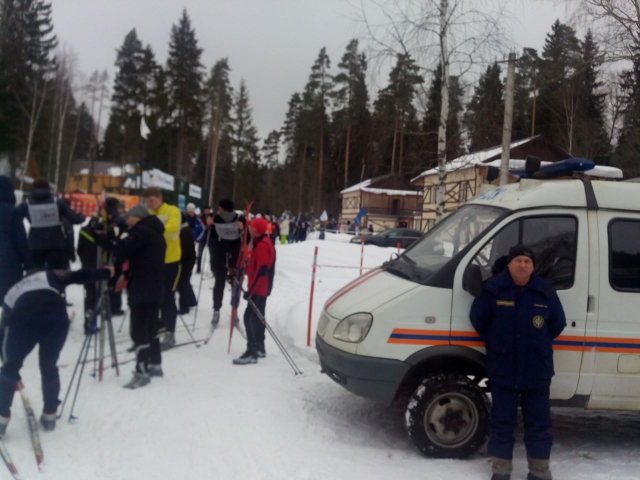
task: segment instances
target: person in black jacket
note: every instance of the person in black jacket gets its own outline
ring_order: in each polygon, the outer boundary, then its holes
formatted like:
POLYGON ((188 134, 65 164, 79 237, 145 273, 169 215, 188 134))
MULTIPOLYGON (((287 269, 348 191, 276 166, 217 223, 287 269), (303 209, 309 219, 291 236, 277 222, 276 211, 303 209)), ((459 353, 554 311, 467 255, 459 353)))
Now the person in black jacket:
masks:
POLYGON ((28 245, 32 254, 34 265, 38 268, 59 269, 63 270, 68 268, 65 247, 65 235, 62 225, 61 218, 67 218, 73 225, 84 223, 85 217, 82 213, 76 213, 61 201, 53 198, 47 179, 38 179, 34 181, 30 199, 19 206, 18 210, 21 218, 27 218, 32 225, 28 237, 28 245))
MULTIPOLYGON (((122 236, 128 231, 128 227, 124 217, 120 214, 118 209, 121 202, 116 197, 108 197, 105 201, 105 208, 108 225, 106 238, 108 242, 105 246, 110 255, 115 256, 120 246, 122 236)), ((122 304, 122 293, 114 291, 115 285, 117 279, 112 279, 109 283, 109 295, 111 311, 112 316, 116 316, 123 315, 122 304)))
POLYGON ((118 279, 115 289, 121 291, 125 281, 129 281, 127 286, 131 323, 131 334, 136 350, 136 368, 133 378, 125 387, 131 389, 139 388, 148 384, 151 376, 163 377, 160 343, 157 328, 160 307, 163 301, 164 283, 164 264, 166 245, 164 238, 164 226, 157 216, 149 214, 147 209, 140 204, 126 212, 125 217, 129 230, 128 236, 124 239, 118 252, 115 263, 118 279), (129 259, 129 267, 125 275, 121 274, 123 261, 129 259))
POLYGON ((33 264, 30 251, 27 246, 27 238, 23 222, 15 207, 16 200, 11 180, 5 176, 0 176, 0 304, 10 288, 22 278, 23 272, 32 268, 33 264))
MULTIPOLYGON (((95 268, 99 265, 97 263, 98 257, 98 247, 97 240, 99 236, 98 231, 101 231, 100 223, 101 219, 98 217, 92 217, 87 225, 82 227, 79 233, 77 249, 78 256, 81 262, 82 268, 95 268)), ((86 283, 84 286, 85 293, 84 306, 84 327, 86 333, 92 321, 94 310, 96 306, 96 301, 97 285, 94 283, 86 283)))
POLYGON ((234 202, 229 199, 223 199, 219 203, 215 218, 207 218, 207 227, 210 231, 209 245, 212 271, 215 277, 213 296, 213 304, 214 312, 211 324, 217 327, 219 320, 219 311, 222 305, 224 290, 227 277, 227 266, 235 269, 241 245, 241 234, 244 218, 238 215, 234 210, 234 202))
POLYGON ((179 314, 184 315, 189 313, 189 308, 197 306, 197 300, 190 281, 193 269, 196 262, 196 253, 194 241, 194 235, 193 231, 190 227, 188 221, 184 221, 181 226, 180 235, 181 248, 182 252, 181 263, 181 272, 177 290, 179 294, 179 314))
POLYGON ((20 370, 27 355, 38 345, 44 404, 41 423, 45 430, 55 429, 57 407, 59 403, 60 381, 56 363, 67 336, 70 321, 67 313, 64 292, 67 285, 105 280, 113 275, 113 267, 105 269, 85 269, 77 271, 65 271, 57 270, 37 271, 28 275, 11 288, 4 298, 1 326, 3 339, 2 359, 3 363, 0 374, 0 438, 4 434, 10 418, 10 409, 15 391, 20 381, 20 370))

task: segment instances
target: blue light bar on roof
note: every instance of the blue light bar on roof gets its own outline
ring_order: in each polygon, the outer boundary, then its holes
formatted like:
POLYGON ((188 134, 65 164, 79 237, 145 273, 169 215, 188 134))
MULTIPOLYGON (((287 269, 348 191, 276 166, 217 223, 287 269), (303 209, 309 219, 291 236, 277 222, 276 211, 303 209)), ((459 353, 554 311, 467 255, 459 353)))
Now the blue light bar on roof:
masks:
POLYGON ((595 164, 592 160, 581 158, 573 158, 557 162, 556 162, 543 166, 537 171, 531 175, 527 175, 525 169, 516 169, 511 171, 512 175, 522 178, 549 178, 563 176, 568 176, 575 172, 583 172, 595 168, 595 164))

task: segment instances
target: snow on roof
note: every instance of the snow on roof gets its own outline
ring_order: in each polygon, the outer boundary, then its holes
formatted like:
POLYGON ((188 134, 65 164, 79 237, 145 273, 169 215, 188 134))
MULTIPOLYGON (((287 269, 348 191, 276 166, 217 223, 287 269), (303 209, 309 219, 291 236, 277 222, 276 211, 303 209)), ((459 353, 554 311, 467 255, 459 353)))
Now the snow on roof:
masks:
MULTIPOLYGON (((502 146, 498 146, 487 149, 467 154, 447 162, 446 167, 447 173, 475 166, 479 164, 482 164, 489 159, 502 152, 502 146)), ((436 174, 439 172, 437 167, 425 171, 410 181, 413 182, 421 177, 436 174)), ((538 137, 532 137, 516 141, 511 143, 510 148, 512 149, 529 142, 538 137)))
POLYGON ((382 194, 392 196, 418 196, 422 195, 420 192, 408 190, 381 189, 377 188, 368 188, 372 181, 372 179, 369 179, 354 185, 348 188, 341 191, 340 194, 350 193, 358 191, 362 191, 375 194, 382 194))

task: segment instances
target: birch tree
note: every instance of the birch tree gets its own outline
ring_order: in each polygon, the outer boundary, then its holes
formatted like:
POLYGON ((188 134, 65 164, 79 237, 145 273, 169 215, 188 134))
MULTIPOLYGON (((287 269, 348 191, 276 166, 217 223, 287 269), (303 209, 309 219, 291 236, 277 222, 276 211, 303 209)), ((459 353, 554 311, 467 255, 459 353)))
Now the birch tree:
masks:
POLYGON ((446 187, 447 139, 447 129, 449 110, 449 95, 451 74, 457 77, 470 73, 476 73, 477 67, 483 69, 498 56, 504 53, 509 38, 503 26, 511 17, 506 7, 507 0, 363 0, 362 18, 376 56, 410 54, 424 71, 433 71, 435 66, 439 67, 442 80, 440 114, 438 133, 438 184, 436 192, 436 223, 442 219, 444 211, 446 187), (369 20, 371 9, 376 9, 388 21, 374 24, 369 20))

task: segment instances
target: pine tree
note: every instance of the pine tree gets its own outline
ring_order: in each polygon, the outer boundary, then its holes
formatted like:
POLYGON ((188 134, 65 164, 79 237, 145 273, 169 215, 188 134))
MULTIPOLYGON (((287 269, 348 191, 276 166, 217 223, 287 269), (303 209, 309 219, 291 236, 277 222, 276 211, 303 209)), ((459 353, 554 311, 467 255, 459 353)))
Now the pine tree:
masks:
POLYGON ((51 17, 51 4, 43 0, 6 0, 0 3, 0 153, 7 153, 12 168, 17 167, 18 163, 29 159, 35 147, 36 133, 47 91, 46 78, 47 73, 55 69, 55 60, 51 55, 57 44, 51 17))
POLYGON ((480 78, 472 98, 467 108, 465 119, 466 127, 469 133, 470 145, 470 151, 474 152, 501 144, 504 119, 504 87, 501 77, 501 70, 498 63, 489 66, 480 78))
POLYGON ((305 106, 307 113, 306 117, 309 123, 308 127, 312 130, 317 130, 316 136, 317 141, 312 142, 317 145, 318 159, 317 171, 318 173, 317 182, 315 186, 316 195, 315 200, 316 209, 319 209, 322 203, 323 178, 324 168, 326 126, 327 122, 327 110, 332 93, 333 85, 333 76, 329 73, 330 67, 330 59, 326 51, 326 47, 323 47, 320 51, 316 60, 312 66, 311 73, 304 92, 305 106))
POLYGON ((206 92, 208 96, 209 124, 209 140, 210 144, 208 160, 205 170, 205 184, 209 185, 209 204, 213 204, 213 195, 215 187, 215 181, 220 145, 223 140, 223 136, 228 136, 228 125, 233 102, 232 96, 233 90, 230 84, 229 77, 230 70, 228 58, 224 58, 217 61, 213 67, 209 78, 206 85, 206 92))
POLYGON ((534 99, 537 87, 540 83, 539 72, 540 59, 536 50, 531 48, 524 48, 521 56, 517 59, 514 98, 514 107, 512 133, 512 138, 514 141, 530 137, 535 133, 532 128, 533 117, 534 99))
POLYGON ((177 26, 173 25, 171 32, 167 65, 168 88, 169 92, 169 108, 173 113, 172 122, 178 133, 176 163, 173 170, 176 176, 186 176, 191 180, 192 170, 191 159, 198 150, 200 145, 203 114, 202 93, 203 67, 200 61, 202 49, 198 47, 198 43, 185 8, 177 26))
POLYGON ((573 28, 569 26, 556 21, 552 27, 551 33, 547 35, 543 49, 540 65, 539 92, 536 111, 536 132, 544 135, 552 142, 572 154, 575 138, 576 122, 579 117, 578 113, 580 89, 576 74, 581 62, 581 53, 580 44, 573 28))
POLYGON ((599 69, 602 64, 602 58, 597 44, 594 39, 592 32, 588 30, 581 44, 581 64, 576 74, 579 87, 579 112, 576 129, 576 135, 574 155, 598 160, 598 163, 607 162, 611 148, 605 126, 605 94, 601 92, 603 83, 600 79, 600 73, 599 69))
POLYGON ((264 165, 267 173, 266 190, 266 204, 270 207, 274 206, 273 189, 274 178, 279 168, 280 145, 281 131, 275 130, 270 133, 264 141, 262 149, 262 155, 265 165, 264 165))
POLYGON ((366 142, 368 138, 367 134, 370 127, 370 114, 368 108, 369 99, 366 83, 367 62, 365 54, 358 51, 358 40, 354 39, 349 43, 338 67, 339 73, 334 77, 335 87, 334 98, 335 104, 334 121, 338 141, 344 141, 344 189, 354 181, 354 172, 358 169, 351 167, 356 162, 350 162, 351 152, 358 153, 364 158, 366 154, 366 142), (352 135, 355 128, 356 135, 352 135))
POLYGON ((640 177, 640 136, 640 49, 636 49, 636 59, 630 69, 622 73, 620 78, 623 91, 623 111, 624 119, 614 154, 612 160, 613 165, 622 169, 625 176, 633 178, 640 177))
POLYGON ((402 168, 404 148, 404 135, 407 124, 415 119, 416 111, 413 103, 416 96, 416 86, 424 82, 417 65, 409 54, 397 54, 396 63, 389 76, 389 85, 381 91, 376 102, 376 110, 385 117, 393 119, 393 139, 391 155, 391 173, 396 172, 396 158, 398 163, 397 172, 402 175, 402 168))
POLYGON ((252 110, 250 106, 249 93, 244 80, 242 80, 234 102, 233 111, 230 127, 232 145, 234 149, 235 162, 232 198, 236 199, 243 196, 245 200, 251 199, 258 200, 254 196, 252 182, 256 180, 255 174, 259 166, 259 154, 257 130, 253 124, 252 115, 252 110))

